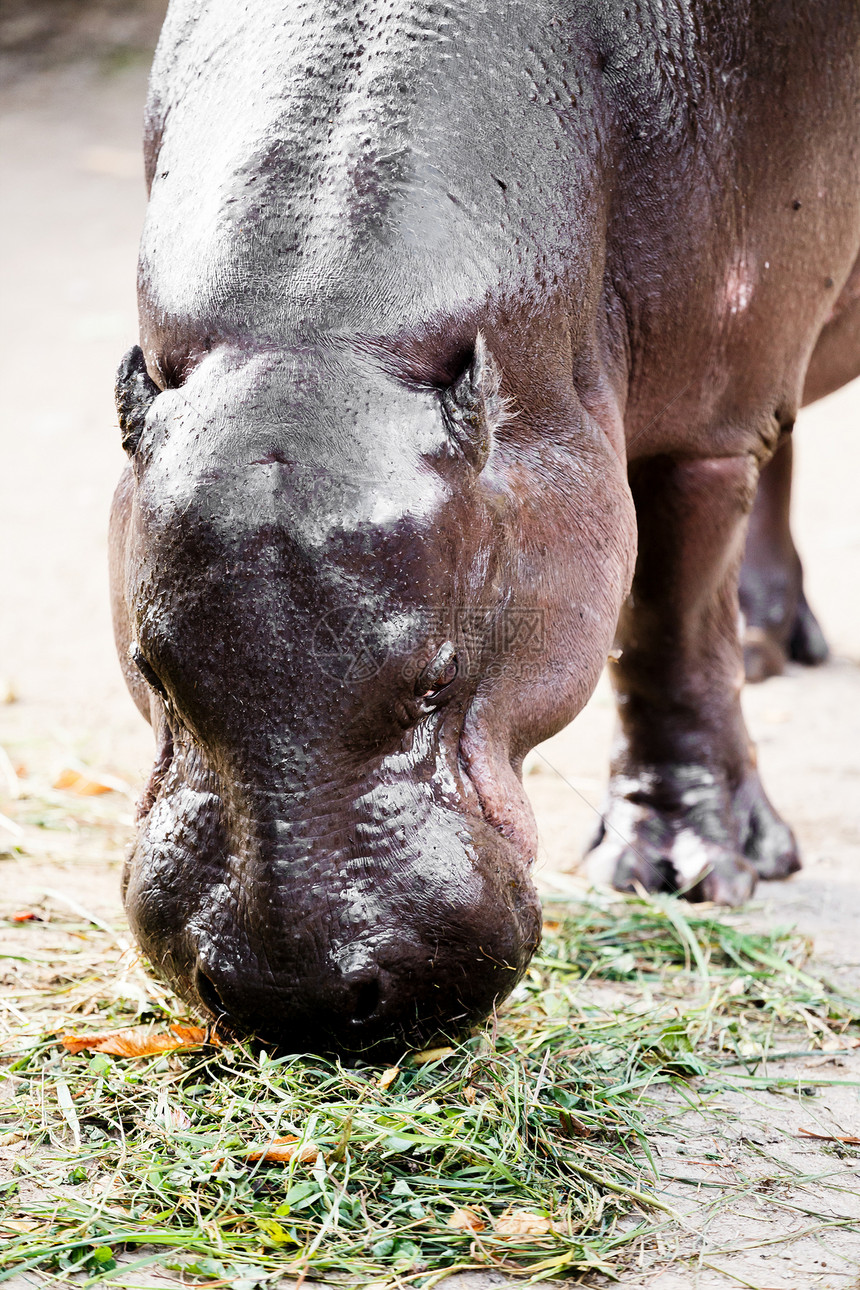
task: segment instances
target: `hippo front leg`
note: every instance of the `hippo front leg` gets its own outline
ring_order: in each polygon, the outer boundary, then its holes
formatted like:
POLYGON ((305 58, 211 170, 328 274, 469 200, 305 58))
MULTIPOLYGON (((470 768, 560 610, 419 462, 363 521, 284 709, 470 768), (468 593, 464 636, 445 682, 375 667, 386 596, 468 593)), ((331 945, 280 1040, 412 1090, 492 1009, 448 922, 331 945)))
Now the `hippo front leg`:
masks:
POLYGON ((751 457, 675 461, 664 456, 632 465, 630 475, 639 528, 639 552, 632 590, 618 623, 619 656, 612 669, 622 732, 612 761, 608 808, 592 853, 591 874, 621 889, 680 891, 692 899, 738 905, 752 893, 757 877, 784 877, 800 867, 795 839, 766 798, 755 770, 755 754, 739 708, 744 665, 738 631, 737 577, 743 553, 746 520, 754 498, 757 471, 751 457))

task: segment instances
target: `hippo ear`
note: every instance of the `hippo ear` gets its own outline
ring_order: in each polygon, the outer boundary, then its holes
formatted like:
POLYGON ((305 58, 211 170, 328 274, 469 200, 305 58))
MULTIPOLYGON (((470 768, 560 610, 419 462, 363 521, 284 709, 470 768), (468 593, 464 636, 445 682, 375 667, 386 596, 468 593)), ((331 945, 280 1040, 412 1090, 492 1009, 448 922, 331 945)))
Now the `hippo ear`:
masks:
POLYGON ((153 401, 161 391, 148 374, 141 348, 134 345, 122 359, 117 372, 115 387, 115 397, 123 448, 131 457, 135 453, 142 433, 147 413, 153 401))
POLYGON ((442 405, 451 439, 478 473, 484 468, 491 449, 493 433, 510 417, 507 407, 507 400, 500 394, 501 372, 487 346, 482 333, 477 332, 473 358, 459 378, 442 392, 442 405))

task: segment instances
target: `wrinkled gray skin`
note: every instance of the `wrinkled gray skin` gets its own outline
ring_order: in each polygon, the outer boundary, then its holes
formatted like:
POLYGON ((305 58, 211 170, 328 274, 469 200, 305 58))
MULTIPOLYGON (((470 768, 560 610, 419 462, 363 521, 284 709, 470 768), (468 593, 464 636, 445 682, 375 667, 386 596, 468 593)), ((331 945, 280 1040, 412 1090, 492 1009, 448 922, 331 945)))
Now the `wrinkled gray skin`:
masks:
POLYGON ((855 308, 841 294, 860 250, 858 8, 854 1, 722 3, 363 0, 173 0, 155 60, 145 126, 150 199, 140 258, 140 345, 121 365, 117 400, 130 465, 118 488, 111 528, 117 642, 131 692, 156 731, 158 751, 125 881, 133 930, 158 971, 219 1024, 297 1049, 364 1051, 456 1033, 488 1012, 521 975, 539 939, 534 822, 519 779, 525 751, 569 722, 587 701, 614 640, 620 730, 595 870, 619 886, 672 889, 731 903, 798 864, 792 835, 765 798, 741 715, 737 577, 758 474, 791 427, 829 318, 849 312, 839 353, 844 379, 860 367, 855 308))

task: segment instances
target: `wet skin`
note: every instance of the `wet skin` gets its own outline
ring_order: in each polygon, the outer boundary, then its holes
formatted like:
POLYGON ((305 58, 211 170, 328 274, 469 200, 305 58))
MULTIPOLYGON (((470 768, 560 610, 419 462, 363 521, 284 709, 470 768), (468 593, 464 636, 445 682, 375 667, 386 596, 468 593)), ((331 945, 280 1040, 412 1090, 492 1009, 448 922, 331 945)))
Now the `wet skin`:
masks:
POLYGON ((140 257, 141 346, 125 357, 117 380, 120 423, 131 462, 114 499, 111 540, 116 637, 128 684, 159 742, 124 887, 130 922, 155 967, 197 1007, 224 1025, 296 1049, 368 1053, 462 1032, 512 989, 539 941, 540 913, 530 874, 537 840, 519 774, 526 750, 570 722, 588 699, 612 644, 620 728, 594 871, 623 889, 639 884, 732 903, 798 866, 794 837, 765 798, 739 708, 738 574, 758 477, 793 422, 821 335, 830 372, 860 369, 857 327, 827 333, 860 248, 858 117, 860 13, 854 4, 717 6, 689 15, 683 6, 508 4, 503 22, 471 4, 313 3, 194 4, 172 3, 154 65, 145 135, 150 201, 140 257))

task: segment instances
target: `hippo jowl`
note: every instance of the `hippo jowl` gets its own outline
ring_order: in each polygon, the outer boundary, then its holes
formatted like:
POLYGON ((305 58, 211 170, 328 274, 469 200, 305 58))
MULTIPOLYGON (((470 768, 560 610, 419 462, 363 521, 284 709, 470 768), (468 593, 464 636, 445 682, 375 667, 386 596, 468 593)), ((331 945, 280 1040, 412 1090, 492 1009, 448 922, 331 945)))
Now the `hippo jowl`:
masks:
POLYGON ((145 157, 150 196, 139 265, 141 340, 119 367, 117 407, 129 464, 116 492, 111 535, 116 636, 128 686, 157 735, 157 753, 124 883, 129 920, 153 964, 188 1000, 226 1025, 295 1048, 356 1051, 461 1031, 513 988, 540 939, 540 911, 530 875, 537 840, 519 775, 525 752, 575 718, 610 653, 620 719, 607 810, 591 863, 611 882, 739 903, 760 877, 783 877, 798 866, 794 837, 764 796, 738 703, 743 670, 737 589, 747 523, 764 472, 743 578, 751 670, 775 670, 787 652, 821 656, 787 525, 790 431, 798 408, 860 371, 860 8, 854 1, 680 0, 433 0, 173 0, 155 58, 146 117, 145 157))

